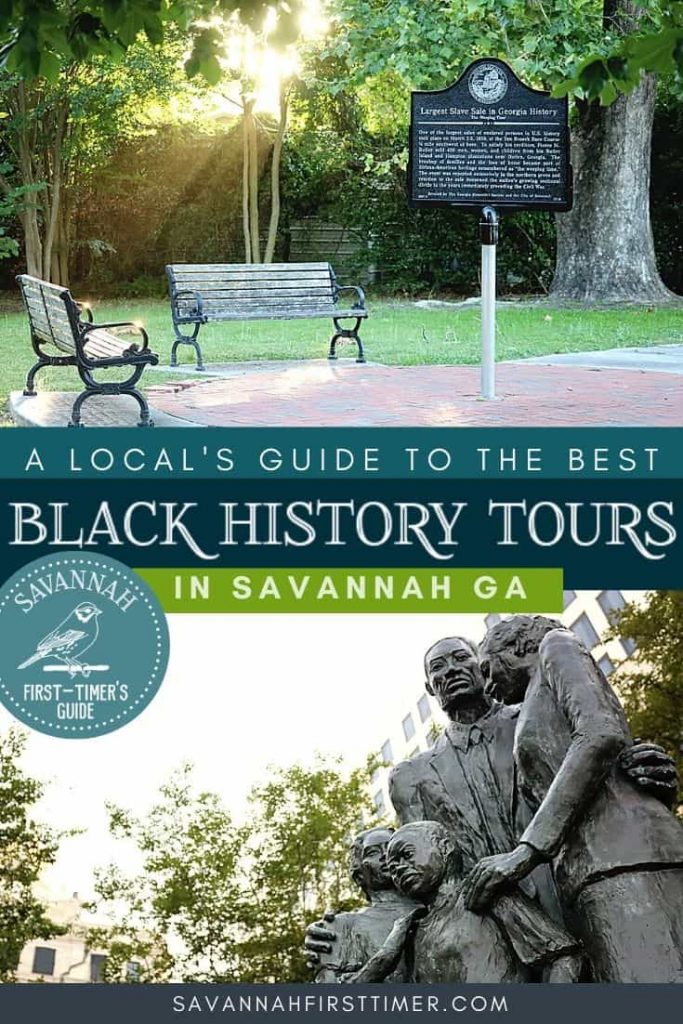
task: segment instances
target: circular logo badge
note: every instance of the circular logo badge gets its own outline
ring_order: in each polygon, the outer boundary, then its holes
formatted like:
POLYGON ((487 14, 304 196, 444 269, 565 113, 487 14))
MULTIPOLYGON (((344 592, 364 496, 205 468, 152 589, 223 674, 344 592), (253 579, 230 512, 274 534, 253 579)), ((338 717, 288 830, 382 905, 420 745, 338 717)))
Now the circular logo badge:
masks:
POLYGON ((131 569, 110 557, 68 551, 58 556, 47 556, 25 566, 0 588, 0 702, 17 718, 30 727, 49 735, 68 738, 87 738, 115 731, 139 715, 154 697, 164 677, 169 657, 169 636, 165 615, 155 594, 131 569))
POLYGON ((473 99, 483 103, 493 103, 504 97, 508 88, 508 76, 502 68, 492 63, 482 63, 469 75, 468 87, 473 99))

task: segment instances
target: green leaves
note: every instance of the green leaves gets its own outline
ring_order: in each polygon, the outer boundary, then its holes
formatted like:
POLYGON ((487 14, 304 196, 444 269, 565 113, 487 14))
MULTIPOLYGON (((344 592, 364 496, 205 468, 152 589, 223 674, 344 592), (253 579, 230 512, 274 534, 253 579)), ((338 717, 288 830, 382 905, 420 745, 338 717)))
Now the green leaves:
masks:
POLYGON ((620 669, 616 678, 618 687, 633 735, 651 742, 660 743, 676 761, 680 780, 683 785, 683 749, 680 744, 683 733, 683 591, 655 591, 647 594, 644 601, 628 605, 619 612, 611 633, 612 637, 625 636, 632 638, 638 646, 635 655, 620 669))
POLYGON ((399 0, 335 0, 341 28, 328 46, 340 54, 343 38, 353 80, 359 86, 371 76, 379 76, 391 69, 405 78, 405 88, 437 88, 453 80, 468 62, 479 56, 498 56, 510 61, 518 73, 530 83, 546 88, 555 83, 557 96, 572 94, 607 105, 636 86, 643 70, 668 75, 683 69, 683 2, 642 5, 635 28, 627 35, 617 35, 618 20, 603 27, 603 0, 558 0, 551 4, 536 0, 450 0, 407 5, 399 0))
POLYGON ((592 56, 580 63, 574 75, 558 86, 553 94, 559 96, 573 93, 586 100, 597 101, 606 106, 612 104, 619 94, 631 92, 637 85, 643 73, 683 76, 683 3, 673 3, 658 29, 644 32, 639 31, 616 41, 601 54, 592 56))
POLYGON ((675 70, 683 70, 682 52, 683 44, 683 26, 677 27, 671 27, 664 28, 658 33, 632 38, 625 48, 626 52, 626 59, 630 62, 636 64, 645 71, 667 74, 675 70))
POLYGON ((116 62, 143 35, 152 45, 161 46, 175 27, 188 35, 193 47, 187 66, 189 76, 201 75, 211 84, 216 84, 221 76, 219 61, 220 50, 214 29, 206 29, 207 25, 236 16, 243 24, 260 32, 269 11, 275 11, 277 19, 272 37, 275 47, 286 47, 298 38, 302 0, 123 0, 93 0, 87 3, 81 0, 68 4, 55 0, 0 0, 0 62, 29 81, 43 77, 54 81, 55 61, 60 55, 82 63, 98 55, 116 62))
POLYGON ((161 789, 158 801, 145 817, 137 818, 121 808, 108 806, 111 836, 136 844, 143 864, 140 874, 127 876, 114 866, 99 872, 96 881, 98 911, 111 915, 112 925, 93 934, 90 939, 107 952, 109 958, 105 980, 111 982, 168 980, 172 976, 183 979, 220 980, 209 975, 212 966, 224 979, 232 969, 232 945, 235 923, 239 918, 239 879, 238 862, 243 846, 243 836, 216 794, 195 791, 190 766, 183 766, 161 789), (134 979, 128 976, 127 965, 134 958, 140 965, 134 979))
POLYGON ((223 74, 218 55, 224 46, 223 35, 215 28, 205 28, 197 35, 191 55, 184 66, 189 78, 202 75, 210 85, 217 85, 223 74))
POLYGON ((345 773, 337 762, 319 760, 312 769, 298 765, 274 771, 268 782, 252 791, 247 824, 236 825, 217 794, 196 791, 189 765, 177 772, 161 790, 159 799, 147 815, 139 819, 118 808, 109 807, 111 835, 134 842, 142 857, 143 871, 129 878, 113 867, 100 872, 96 883, 98 912, 112 911, 112 926, 92 934, 90 942, 110 955, 105 981, 126 982, 125 966, 132 958, 140 962, 139 981, 163 981, 171 978, 189 981, 309 981, 303 950, 304 926, 330 906, 346 910, 363 902, 348 872, 348 843, 367 807, 367 770, 345 773))
POLYGON ((58 81, 61 69, 61 63, 57 55, 46 50, 41 53, 38 71, 39 76, 46 79, 49 82, 53 84, 58 81))
MULTIPOLYGON (((37 781, 24 774, 20 762, 25 745, 25 736, 16 729, 11 730, 0 738, 0 982, 12 982, 23 946, 33 938, 47 938, 62 931, 46 918, 44 908, 33 896, 33 887, 45 867, 54 862, 57 849, 57 839, 48 829, 34 821, 32 817, 33 806, 42 794, 42 787, 37 781)), ((0 252, 13 242, 9 239, 0 236, 0 252)))
POLYGON ((252 815, 248 838, 250 868, 247 878, 248 891, 245 950, 249 952, 241 966, 240 980, 257 982, 271 979, 302 982, 310 980, 300 939, 307 925, 331 906, 340 911, 362 905, 361 895, 350 880, 348 864, 348 842, 359 829, 359 821, 371 817, 366 787, 369 774, 365 769, 347 773, 337 761, 319 759, 312 769, 297 765, 275 771, 268 783, 253 790, 250 799, 252 815))
POLYGON ((604 105, 609 105, 616 97, 618 93, 607 61, 602 57, 592 56, 581 65, 575 77, 564 81, 552 91, 553 96, 560 97, 572 94, 577 94, 582 98, 589 100, 598 100, 604 105))

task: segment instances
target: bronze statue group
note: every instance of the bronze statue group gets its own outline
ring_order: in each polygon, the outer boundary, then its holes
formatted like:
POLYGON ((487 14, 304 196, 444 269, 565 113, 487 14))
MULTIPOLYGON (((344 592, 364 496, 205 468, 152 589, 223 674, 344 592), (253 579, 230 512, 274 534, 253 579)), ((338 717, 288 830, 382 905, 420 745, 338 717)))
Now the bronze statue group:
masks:
POLYGON ((350 873, 369 901, 362 910, 327 916, 308 928, 305 942, 316 982, 541 982, 683 982, 683 826, 671 811, 678 787, 674 764, 658 745, 633 742, 619 699, 598 666, 574 634, 550 618, 517 615, 494 626, 479 647, 463 637, 449 637, 434 644, 425 655, 426 687, 450 721, 431 749, 397 765, 390 775, 390 794, 400 828, 371 827, 354 838, 350 873))

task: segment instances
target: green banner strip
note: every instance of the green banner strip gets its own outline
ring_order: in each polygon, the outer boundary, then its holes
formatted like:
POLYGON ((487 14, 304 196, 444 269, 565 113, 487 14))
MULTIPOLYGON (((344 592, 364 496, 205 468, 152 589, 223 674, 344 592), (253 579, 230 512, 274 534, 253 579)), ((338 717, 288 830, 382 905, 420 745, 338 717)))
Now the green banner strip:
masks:
POLYGON ((203 572, 190 569, 146 569, 136 570, 157 594, 167 613, 429 613, 450 611, 464 613, 562 612, 563 607, 563 574, 561 569, 524 568, 516 569, 423 569, 354 569, 209 569, 203 572))

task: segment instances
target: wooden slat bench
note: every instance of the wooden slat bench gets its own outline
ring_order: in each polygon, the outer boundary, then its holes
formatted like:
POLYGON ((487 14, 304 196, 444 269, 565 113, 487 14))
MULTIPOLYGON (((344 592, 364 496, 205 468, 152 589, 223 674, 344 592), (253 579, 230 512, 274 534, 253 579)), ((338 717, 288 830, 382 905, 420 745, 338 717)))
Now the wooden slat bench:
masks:
POLYGON ((69 290, 28 275, 19 275, 18 281, 30 322, 31 342, 38 360, 28 372, 24 396, 35 396, 35 374, 45 366, 75 366, 86 388, 75 399, 68 426, 81 427, 81 410, 85 401, 93 395, 130 395, 140 406, 140 426, 153 426, 146 400, 136 387, 145 368, 158 363, 158 356, 149 349, 147 333, 141 325, 130 322, 96 324, 92 322, 92 314, 87 309, 88 321, 82 318, 83 308, 73 298, 69 290), (132 372, 124 381, 98 381, 92 373, 114 367, 130 367, 132 372), (126 333, 138 333, 142 341, 133 343, 118 336, 115 332, 124 329, 126 333), (49 354, 55 348, 60 354, 49 354))
POLYGON ((336 348, 338 340, 352 340, 357 346, 357 362, 366 362, 359 332, 360 323, 368 316, 363 290, 356 286, 340 286, 329 263, 223 264, 200 265, 178 264, 167 266, 173 322, 176 339, 172 348, 171 365, 176 366, 178 345, 191 345, 197 354, 197 370, 205 369, 197 337, 201 326, 209 322, 274 319, 332 318, 335 330, 330 343, 328 359, 337 359, 336 348), (340 293, 354 291, 356 298, 351 308, 339 308, 337 304, 340 293), (342 327, 341 320, 356 319, 354 327, 342 327), (188 325, 193 326, 193 334, 183 334, 181 328, 188 325))

